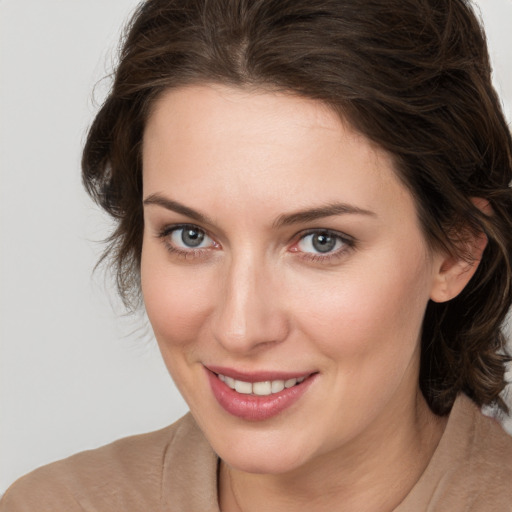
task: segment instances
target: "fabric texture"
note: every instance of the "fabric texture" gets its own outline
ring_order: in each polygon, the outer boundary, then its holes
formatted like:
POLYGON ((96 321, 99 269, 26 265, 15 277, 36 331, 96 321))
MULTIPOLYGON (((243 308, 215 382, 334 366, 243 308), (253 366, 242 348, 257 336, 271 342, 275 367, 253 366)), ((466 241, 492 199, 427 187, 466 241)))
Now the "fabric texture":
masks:
MULTIPOLYGON (((138 512, 142 511, 163 512, 219 512, 217 501, 217 477, 218 459, 191 416, 187 414, 173 425, 155 432, 123 439, 101 448, 81 453, 41 468, 21 478, 10 487, 0 502, 0 512, 138 512)), ((429 464, 420 479, 395 512, 512 512, 512 437, 505 433, 497 422, 482 415, 470 399, 460 395, 452 410, 443 436, 429 464)))

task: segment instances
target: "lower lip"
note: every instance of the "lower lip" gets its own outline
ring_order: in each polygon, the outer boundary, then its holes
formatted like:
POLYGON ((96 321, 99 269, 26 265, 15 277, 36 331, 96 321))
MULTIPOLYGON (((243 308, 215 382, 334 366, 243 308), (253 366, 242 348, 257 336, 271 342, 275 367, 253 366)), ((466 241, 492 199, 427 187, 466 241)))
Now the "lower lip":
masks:
POLYGON ((249 421, 264 421, 277 415, 294 404, 306 391, 312 383, 316 374, 311 375, 301 383, 290 388, 285 389, 280 392, 274 394, 263 396, 250 395, 238 393, 232 389, 219 379, 213 372, 206 369, 212 391, 219 404, 229 413, 239 418, 249 421))

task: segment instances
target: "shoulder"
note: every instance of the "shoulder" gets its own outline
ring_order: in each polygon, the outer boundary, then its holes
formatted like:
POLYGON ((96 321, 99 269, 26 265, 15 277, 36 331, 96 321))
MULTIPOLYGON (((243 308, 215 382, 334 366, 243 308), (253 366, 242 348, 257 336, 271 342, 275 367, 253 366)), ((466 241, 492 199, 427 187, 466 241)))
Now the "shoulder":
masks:
POLYGON ((494 419, 483 415, 473 402, 466 398, 457 413, 461 432, 467 432, 467 442, 463 443, 463 436, 458 440, 452 438, 452 447, 459 447, 458 458, 452 469, 451 474, 447 481, 452 483, 446 485, 446 502, 465 503, 468 510, 479 512, 512 512, 512 437, 504 431, 501 425, 494 419))
POLYGON ((168 451, 178 439, 186 439, 188 431, 194 431, 194 423, 189 414, 170 426, 154 432, 125 438, 97 449, 82 452, 65 459, 40 468, 19 479, 9 488, 0 502, 0 512, 50 511, 63 510, 70 512, 88 510, 149 510, 158 508, 164 460, 168 451))
POLYGON ((512 436, 505 432, 499 422, 492 418, 483 415, 471 401, 469 406, 474 410, 470 416, 472 425, 470 442, 467 457, 461 467, 461 476, 467 475, 467 487, 475 489, 474 494, 474 505, 477 510, 489 510, 512 511, 512 436), (496 503, 495 508, 489 508, 492 503, 496 503))
MULTIPOLYGON (((512 436, 508 434, 497 420, 484 415, 476 405, 467 397, 463 397, 458 403, 454 416, 451 434, 451 446, 458 446, 466 448, 459 451, 460 460, 466 467, 464 472, 476 481, 490 483, 499 483, 504 477, 507 482, 512 482, 512 436), (460 437, 458 441, 454 438, 458 433, 460 437)), ((508 489, 512 498, 512 488, 508 489)))
POLYGON ((428 510, 434 512, 456 512, 460 511, 483 512, 512 512, 512 436, 506 433, 497 421, 482 414, 476 405, 466 396, 459 396, 450 415, 445 431, 428 467, 410 494, 396 512, 410 512, 420 510, 428 510))

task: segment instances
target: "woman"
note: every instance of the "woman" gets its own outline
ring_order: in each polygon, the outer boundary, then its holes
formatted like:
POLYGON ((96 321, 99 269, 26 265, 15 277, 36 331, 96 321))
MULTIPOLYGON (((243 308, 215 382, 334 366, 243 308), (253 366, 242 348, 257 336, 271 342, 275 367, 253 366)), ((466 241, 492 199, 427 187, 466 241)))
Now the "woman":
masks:
POLYGON ((125 41, 112 90, 90 129, 83 156, 83 180, 91 196, 118 221, 107 254, 117 270, 119 289, 128 307, 143 301, 167 367, 192 412, 165 430, 132 438, 44 467, 14 484, 1 503, 0 510, 171 510, 175 511, 330 510, 378 511, 461 510, 512 510, 512 441, 494 421, 481 415, 477 406, 491 405, 506 410, 502 397, 507 356, 500 328, 511 302, 512 208, 512 142, 491 82, 485 39, 473 12, 463 0, 414 0, 359 2, 352 0, 148 0, 136 12, 125 41))

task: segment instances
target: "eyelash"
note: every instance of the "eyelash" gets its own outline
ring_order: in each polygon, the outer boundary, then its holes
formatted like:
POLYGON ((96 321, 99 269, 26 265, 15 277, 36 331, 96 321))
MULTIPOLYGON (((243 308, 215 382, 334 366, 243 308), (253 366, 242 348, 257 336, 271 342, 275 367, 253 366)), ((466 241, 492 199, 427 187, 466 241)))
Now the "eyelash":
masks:
POLYGON ((340 242, 341 242, 342 246, 334 251, 323 254, 321 253, 310 253, 292 249, 292 252, 300 253, 302 259, 315 263, 323 263, 327 264, 346 256, 347 253, 355 248, 356 244, 355 239, 345 234, 333 230, 318 228, 316 229, 311 229, 300 233, 294 237, 297 241, 293 244, 296 246, 307 237, 313 235, 326 235, 335 239, 340 242))
MULTIPOLYGON (((355 248, 356 242, 354 238, 339 232, 327 229, 316 228, 301 232, 294 236, 295 241, 290 252, 300 254, 301 258, 309 262, 327 264, 333 261, 344 257, 347 253, 355 248), (324 254, 318 253, 313 253, 301 251, 295 247, 308 236, 322 234, 334 238, 342 244, 341 248, 324 254)), ((172 244, 169 239, 172 234, 177 231, 187 229, 198 231, 210 238, 206 231, 196 225, 190 224, 180 224, 165 227, 157 234, 157 238, 161 239, 169 252, 187 260, 207 257, 208 251, 211 247, 195 249, 191 248, 186 250, 181 249, 172 244)), ((221 247, 215 242, 214 248, 221 247)))
MULTIPOLYGON (((207 256, 207 248, 203 248, 195 249, 191 248, 186 250, 181 249, 177 247, 170 242, 170 236, 176 231, 188 229, 201 232, 202 233, 210 238, 206 231, 196 225, 190 224, 178 224, 180 225, 167 226, 158 233, 157 237, 162 240, 167 250, 171 253, 177 255, 177 256, 186 260, 191 259, 195 259, 205 257, 207 256)), ((216 245, 220 247, 217 243, 216 245)))

